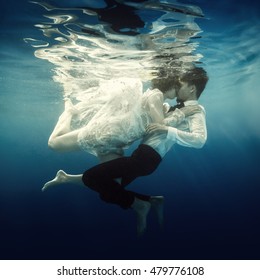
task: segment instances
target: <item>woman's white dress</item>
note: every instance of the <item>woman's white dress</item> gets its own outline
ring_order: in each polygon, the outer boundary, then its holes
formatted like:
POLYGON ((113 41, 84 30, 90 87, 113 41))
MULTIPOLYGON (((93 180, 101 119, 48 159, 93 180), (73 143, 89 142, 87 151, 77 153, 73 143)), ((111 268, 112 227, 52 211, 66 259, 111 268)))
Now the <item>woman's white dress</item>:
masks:
POLYGON ((141 138, 144 134, 146 126, 153 121, 149 112, 149 99, 151 95, 161 94, 160 90, 149 90, 144 93, 141 81, 138 79, 124 78, 107 81, 102 84, 88 101, 82 102, 75 106, 81 111, 77 121, 81 128, 78 137, 78 143, 81 148, 87 152, 96 155, 104 155, 110 153, 115 153, 122 154, 124 149, 136 140, 141 138))

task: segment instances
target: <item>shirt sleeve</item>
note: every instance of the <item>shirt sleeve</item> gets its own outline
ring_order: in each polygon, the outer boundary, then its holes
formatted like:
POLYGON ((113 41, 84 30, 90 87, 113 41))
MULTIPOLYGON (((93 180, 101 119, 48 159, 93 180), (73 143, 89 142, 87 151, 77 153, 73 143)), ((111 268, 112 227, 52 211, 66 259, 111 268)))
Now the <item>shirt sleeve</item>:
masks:
POLYGON ((161 91, 157 90, 151 90, 153 91, 149 91, 148 94, 145 95, 142 101, 142 105, 145 110, 150 116, 152 120, 152 122, 156 123, 160 123, 162 122, 164 118, 163 107, 163 95, 161 91))
POLYGON ((167 113, 165 119, 163 120, 163 124, 167 126, 176 127, 185 119, 185 115, 181 110, 177 109, 176 109, 172 112, 167 113))
POLYGON ((198 148, 198 149, 203 147, 207 139, 207 133, 206 124, 205 113, 203 110, 202 112, 192 115, 185 119, 188 123, 189 127, 189 131, 183 131, 173 127, 169 127, 168 129, 167 138, 168 139, 177 143, 183 146, 189 147, 198 148))

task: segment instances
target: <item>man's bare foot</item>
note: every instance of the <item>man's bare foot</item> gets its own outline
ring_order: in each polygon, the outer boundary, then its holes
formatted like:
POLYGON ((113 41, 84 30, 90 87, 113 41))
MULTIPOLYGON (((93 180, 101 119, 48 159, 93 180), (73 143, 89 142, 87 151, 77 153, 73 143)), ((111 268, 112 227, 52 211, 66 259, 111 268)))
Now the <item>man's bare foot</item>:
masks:
POLYGON ((45 183, 42 189, 42 191, 44 191, 48 188, 52 186, 57 185, 64 183, 66 183, 68 180, 68 176, 63 170, 59 170, 56 175, 54 179, 45 183))
POLYGON ((149 200, 153 209, 154 210, 158 220, 160 226, 163 227, 164 217, 164 197, 162 196, 151 196, 150 200, 149 200))
POLYGON ((137 216, 137 234, 140 236, 145 232, 146 228, 146 224, 147 216, 149 212, 151 207, 151 203, 150 202, 141 200, 137 198, 135 198, 133 205, 132 203, 132 207, 135 211, 137 216))

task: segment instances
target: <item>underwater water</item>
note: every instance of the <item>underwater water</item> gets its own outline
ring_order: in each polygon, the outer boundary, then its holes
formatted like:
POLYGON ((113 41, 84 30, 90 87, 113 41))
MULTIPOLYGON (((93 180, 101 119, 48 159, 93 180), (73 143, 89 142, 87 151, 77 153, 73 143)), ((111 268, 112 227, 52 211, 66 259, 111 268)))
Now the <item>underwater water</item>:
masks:
POLYGON ((260 27, 259 6, 245 1, 217 1, 211 2, 203 0, 185 1, 154 1, 151 7, 140 6, 145 1, 127 1, 133 4, 123 11, 127 14, 118 21, 113 13, 107 15, 106 3, 115 1, 59 1, 33 2, 12 0, 2 3, 1 16, 0 77, 1 81, 0 106, 1 155, 0 214, 0 259, 259 259, 260 255, 259 157, 260 153, 259 100, 260 27), (136 235, 134 212, 130 210, 124 211, 116 206, 103 203, 94 192, 77 186, 67 185, 57 186, 43 193, 41 189, 44 183, 53 178, 57 170, 62 169, 71 173, 80 173, 97 163, 97 158, 84 152, 58 153, 49 149, 47 144, 49 136, 64 106, 64 95, 78 101, 87 98, 88 89, 112 77, 141 77, 147 87, 157 65, 178 66, 193 63, 206 69, 210 79, 200 102, 207 110, 208 141, 200 151, 175 145, 165 158, 156 172, 147 177, 137 179, 128 189, 165 196, 165 224, 162 232, 151 213, 148 218, 147 232, 140 239, 136 235), (148 35, 154 38, 152 42, 139 40, 148 35), (173 58, 173 64, 167 65, 168 57, 173 58), (104 16, 100 22, 96 15, 104 16), (123 18, 133 19, 125 22, 123 18))

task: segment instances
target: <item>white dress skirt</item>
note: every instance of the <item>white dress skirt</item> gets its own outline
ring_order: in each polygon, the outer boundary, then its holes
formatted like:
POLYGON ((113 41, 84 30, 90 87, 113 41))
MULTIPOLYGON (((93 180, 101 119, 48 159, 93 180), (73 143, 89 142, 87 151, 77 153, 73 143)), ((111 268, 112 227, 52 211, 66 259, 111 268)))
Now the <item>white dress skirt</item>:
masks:
POLYGON ((158 90, 149 90, 143 93, 142 83, 139 79, 127 78, 122 78, 103 82, 92 97, 87 101, 82 102, 75 106, 80 110, 80 115, 77 121, 81 128, 78 137, 78 144, 83 150, 94 155, 105 155, 111 153, 123 154, 123 149, 127 148, 130 144, 139 139, 143 136, 147 125, 152 122, 152 118, 149 113, 149 97, 153 94, 163 94, 158 90))

